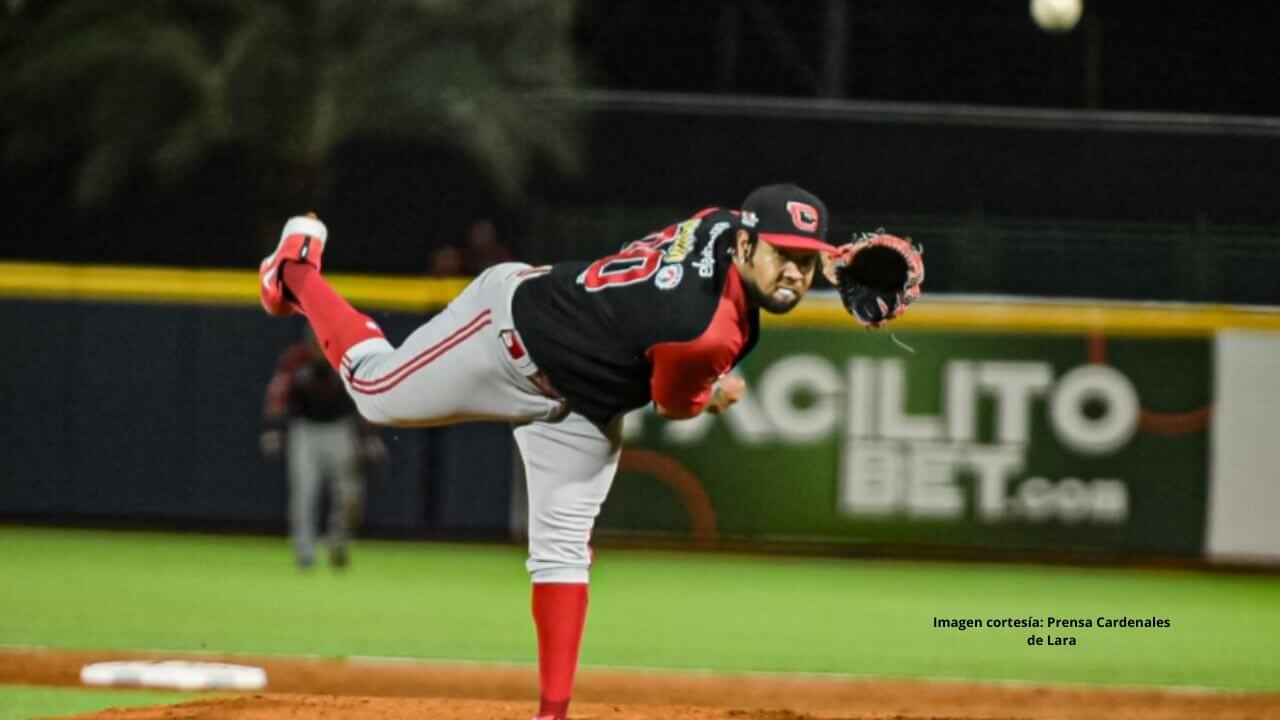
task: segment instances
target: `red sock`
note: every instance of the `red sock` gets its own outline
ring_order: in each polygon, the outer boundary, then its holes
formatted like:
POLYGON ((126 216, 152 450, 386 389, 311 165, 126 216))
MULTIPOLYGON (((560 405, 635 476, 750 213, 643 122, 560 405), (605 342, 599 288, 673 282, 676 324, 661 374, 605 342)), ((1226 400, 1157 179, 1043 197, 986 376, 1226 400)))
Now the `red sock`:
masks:
POLYGON ((532 597, 532 611, 537 628, 541 697, 539 717, 550 716, 560 720, 567 717, 567 709, 571 698, 588 603, 588 585, 567 583, 534 583, 532 597))
POLYGON ((363 340, 385 337, 373 320, 357 311, 334 290, 313 266, 296 262, 287 262, 283 264, 282 274, 286 288, 293 294, 302 310, 307 317, 327 358, 336 371, 341 372, 341 359, 350 347, 363 340))

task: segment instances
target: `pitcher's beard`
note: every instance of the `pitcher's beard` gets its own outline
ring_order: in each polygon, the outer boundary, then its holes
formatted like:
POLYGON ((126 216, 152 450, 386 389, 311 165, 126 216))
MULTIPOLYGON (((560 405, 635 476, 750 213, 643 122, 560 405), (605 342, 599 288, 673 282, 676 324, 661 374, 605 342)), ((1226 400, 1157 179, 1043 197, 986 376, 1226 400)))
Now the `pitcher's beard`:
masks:
POLYGON ((744 289, 751 302, 771 314, 784 314, 790 311, 799 303, 802 295, 798 292, 793 292, 791 300, 780 300, 769 294, 765 294, 759 287, 753 279, 744 278, 743 283, 744 289))

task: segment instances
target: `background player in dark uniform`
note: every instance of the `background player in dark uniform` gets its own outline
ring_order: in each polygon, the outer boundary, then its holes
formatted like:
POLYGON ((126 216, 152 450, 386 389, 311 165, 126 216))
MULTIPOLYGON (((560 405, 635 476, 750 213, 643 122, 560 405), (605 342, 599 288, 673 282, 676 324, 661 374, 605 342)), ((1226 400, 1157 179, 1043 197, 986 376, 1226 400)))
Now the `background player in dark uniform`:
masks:
MULTIPOLYGON (((722 411, 741 398, 745 381, 729 372, 759 339, 759 310, 783 314, 800 302, 821 268, 836 280, 833 258, 851 259, 849 249, 826 244, 827 210, 818 198, 794 185, 768 185, 751 193, 738 209, 709 208, 684 221, 625 246, 619 253, 590 262, 568 262, 540 268, 505 262, 482 273, 442 312, 394 348, 376 325, 349 305, 320 277, 327 228, 314 217, 291 218, 275 253, 261 262, 262 303, 270 315, 304 311, 362 415, 378 424, 437 425, 478 419, 509 419, 525 468, 529 496, 529 558, 542 694, 539 718, 565 718, 571 694, 587 607, 590 554, 588 537, 612 482, 621 449, 621 419, 625 412, 653 402, 657 413, 670 419, 722 411)), ((876 326, 900 313, 912 295, 898 292, 909 273, 917 286, 922 273, 903 271, 892 294, 868 289, 875 272, 848 284, 845 303, 864 323, 876 326)))
POLYGON ((280 356, 264 400, 264 429, 260 443, 263 454, 273 461, 285 456, 288 487, 288 524, 295 561, 299 567, 310 567, 315 561, 323 488, 328 487, 330 508, 326 538, 331 566, 346 567, 349 545, 362 516, 367 467, 383 463, 386 451, 374 427, 360 418, 337 373, 330 366, 310 330, 306 339, 287 348, 280 356))

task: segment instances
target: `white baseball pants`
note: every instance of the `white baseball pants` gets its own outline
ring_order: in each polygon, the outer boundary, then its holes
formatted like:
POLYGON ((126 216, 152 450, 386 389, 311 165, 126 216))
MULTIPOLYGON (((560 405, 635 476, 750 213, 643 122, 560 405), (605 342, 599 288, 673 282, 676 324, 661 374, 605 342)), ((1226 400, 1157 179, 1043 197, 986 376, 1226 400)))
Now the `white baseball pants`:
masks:
POLYGON ((588 544, 596 517, 612 483, 621 449, 620 421, 603 428, 567 409, 562 400, 545 397, 528 377, 537 371, 527 354, 515 358, 504 340, 504 331, 514 332, 510 306, 515 289, 532 271, 523 263, 504 263, 485 270, 441 313, 412 333, 398 348, 381 338, 368 339, 349 348, 342 359, 342 379, 361 414, 372 422, 399 426, 432 426, 479 420, 505 420, 516 424, 515 437, 524 462, 529 499, 529 571, 534 582, 587 582, 590 559, 588 544))
POLYGON ((363 501, 364 477, 357 449, 358 433, 354 419, 349 417, 331 422, 314 422, 299 418, 292 419, 289 424, 287 439, 288 514, 291 540, 298 565, 311 565, 315 559, 322 491, 326 480, 331 491, 327 541, 331 550, 346 550, 358 521, 363 501))

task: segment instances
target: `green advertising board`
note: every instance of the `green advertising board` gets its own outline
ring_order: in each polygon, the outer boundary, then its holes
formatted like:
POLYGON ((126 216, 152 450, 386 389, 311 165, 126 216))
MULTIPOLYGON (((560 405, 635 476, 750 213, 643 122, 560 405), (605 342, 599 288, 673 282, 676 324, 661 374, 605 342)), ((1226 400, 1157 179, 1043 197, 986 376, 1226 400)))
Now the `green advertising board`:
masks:
POLYGON ((1198 555, 1204 533, 1211 370, 1210 341, 1203 337, 1106 337, 1084 333, 1016 334, 909 328, 896 334, 908 351, 884 332, 862 333, 843 327, 771 326, 738 371, 748 380, 747 396, 727 414, 671 423, 644 411, 628 417, 628 454, 598 527, 644 533, 710 533, 721 540, 917 544, 958 547, 1113 551, 1146 554, 1198 555))

